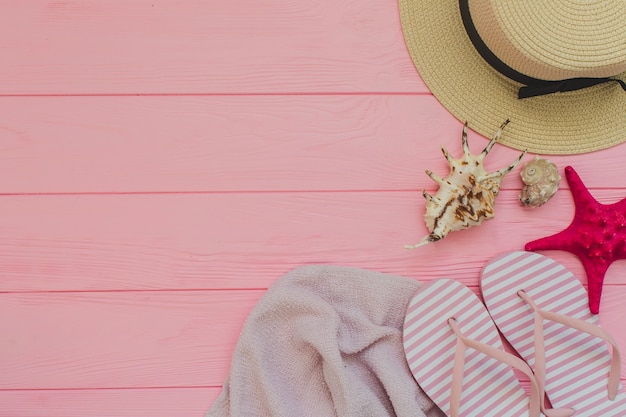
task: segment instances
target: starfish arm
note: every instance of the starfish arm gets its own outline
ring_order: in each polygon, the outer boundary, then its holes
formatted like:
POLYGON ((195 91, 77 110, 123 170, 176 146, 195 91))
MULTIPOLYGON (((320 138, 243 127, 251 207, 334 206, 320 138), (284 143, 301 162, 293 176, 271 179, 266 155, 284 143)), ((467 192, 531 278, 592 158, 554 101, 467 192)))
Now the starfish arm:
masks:
POLYGON ((573 167, 567 166, 564 170, 567 181, 569 185, 572 196, 578 213, 579 208, 585 205, 592 203, 598 204, 597 201, 591 194, 582 181, 579 176, 576 172, 573 167))
POLYGON ((570 232, 568 228, 562 231, 553 235, 545 237, 529 242, 525 244, 525 251, 550 250, 562 250, 570 252, 573 252, 568 243, 570 240, 570 232))
POLYGON ((599 312, 600 303, 605 275, 607 270, 610 265, 610 262, 603 259, 593 259, 585 255, 577 254, 582 263, 586 272, 588 284, 588 288, 589 308, 593 314, 598 314, 599 312))

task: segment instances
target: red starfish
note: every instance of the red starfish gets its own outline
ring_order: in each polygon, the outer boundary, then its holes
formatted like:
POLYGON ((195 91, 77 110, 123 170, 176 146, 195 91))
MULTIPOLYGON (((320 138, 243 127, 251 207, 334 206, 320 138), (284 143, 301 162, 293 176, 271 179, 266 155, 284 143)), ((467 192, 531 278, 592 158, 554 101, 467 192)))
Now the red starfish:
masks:
POLYGON ((607 270, 611 263, 620 259, 626 259, 626 198, 614 204, 601 204, 592 196, 575 171, 571 166, 566 166, 565 173, 575 205, 575 213, 573 221, 566 229, 554 235, 530 242, 525 245, 525 249, 530 251, 555 249, 567 251, 576 255, 581 261, 587 274, 588 286, 589 307, 593 314, 598 314, 604 278, 607 270))

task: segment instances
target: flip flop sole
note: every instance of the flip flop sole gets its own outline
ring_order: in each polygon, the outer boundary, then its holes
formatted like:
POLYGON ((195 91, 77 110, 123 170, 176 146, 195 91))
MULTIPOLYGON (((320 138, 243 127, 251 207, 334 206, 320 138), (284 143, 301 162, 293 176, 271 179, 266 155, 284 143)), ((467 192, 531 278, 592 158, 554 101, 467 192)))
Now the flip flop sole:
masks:
MULTIPOLYGON (((500 255, 489 262, 482 271, 481 288, 484 300, 491 316, 503 335, 526 362, 534 369, 534 315, 531 309, 516 293, 520 290, 524 290, 540 309, 586 321, 599 326, 598 319, 589 310, 586 290, 570 271, 554 260, 538 253, 517 251, 500 255)), ((574 408, 576 417, 626 417, 626 396, 620 384, 617 396, 613 402, 607 398, 607 385, 611 359, 609 349, 604 341, 559 323, 544 321, 544 332, 546 372, 545 391, 553 406, 559 408, 574 408)))
MULTIPOLYGON (((449 416, 449 402, 456 343, 456 337, 448 323, 448 318, 454 318, 465 336, 487 345, 504 350, 496 327, 483 304, 471 290, 459 282, 452 280, 437 280, 425 285, 418 290, 408 305, 403 330, 403 344, 408 363, 414 378, 428 396, 449 416)), ((460 405, 460 416, 475 417, 528 417, 529 399, 510 366, 472 349, 466 349, 460 405)))

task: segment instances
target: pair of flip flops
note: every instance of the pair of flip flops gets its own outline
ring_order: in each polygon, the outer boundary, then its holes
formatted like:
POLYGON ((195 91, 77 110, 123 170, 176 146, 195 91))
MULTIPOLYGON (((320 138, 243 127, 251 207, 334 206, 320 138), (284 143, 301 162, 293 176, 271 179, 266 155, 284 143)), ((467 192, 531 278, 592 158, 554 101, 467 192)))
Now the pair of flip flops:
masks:
POLYGON ((543 415, 550 417, 573 415, 577 417, 626 417, 626 396, 620 383, 621 362, 618 349, 611 336, 599 327, 597 318, 589 310, 586 290, 569 270, 552 259, 537 253, 517 251, 501 255, 491 260, 482 272, 481 289, 485 304, 466 286, 455 280, 437 280, 421 287, 408 305, 403 331, 405 353, 410 368, 417 382, 446 415, 453 417, 533 417, 543 415), (530 382, 530 393, 526 394, 513 369, 525 374, 530 382), (504 351, 498 329, 520 356, 504 351), (543 398, 547 396, 553 408, 545 408, 543 398))

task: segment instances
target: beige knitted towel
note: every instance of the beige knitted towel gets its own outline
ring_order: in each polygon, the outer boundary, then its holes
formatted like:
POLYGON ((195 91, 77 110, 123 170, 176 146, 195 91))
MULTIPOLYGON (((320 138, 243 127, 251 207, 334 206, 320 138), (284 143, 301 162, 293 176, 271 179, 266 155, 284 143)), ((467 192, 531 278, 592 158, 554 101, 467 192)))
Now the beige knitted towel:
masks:
POLYGON ((205 417, 382 417, 387 416, 438 417, 444 415, 421 390, 408 369, 402 346, 402 326, 407 303, 420 284, 416 280, 353 268, 329 266, 306 266, 291 271, 271 286, 252 311, 244 326, 233 355, 230 373, 219 396, 205 417))

